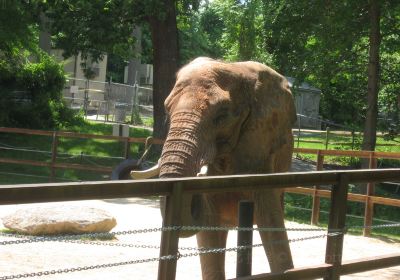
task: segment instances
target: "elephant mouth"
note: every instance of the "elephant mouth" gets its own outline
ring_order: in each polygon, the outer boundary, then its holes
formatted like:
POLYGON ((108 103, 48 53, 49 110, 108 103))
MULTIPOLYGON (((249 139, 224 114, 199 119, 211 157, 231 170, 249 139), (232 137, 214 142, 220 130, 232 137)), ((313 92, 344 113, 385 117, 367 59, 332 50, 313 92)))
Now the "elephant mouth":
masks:
MULTIPOLYGON (((202 212, 203 206, 202 196, 199 194, 192 195, 188 194, 184 196, 182 213, 182 217, 181 217, 183 225, 201 225, 202 212)), ((134 179, 144 179, 153 178, 159 175, 160 171, 160 163, 146 170, 141 171, 137 170, 131 171, 131 177, 134 179)), ((197 172, 197 177, 203 177, 208 175, 209 168, 207 164, 202 165, 198 173, 197 172)), ((190 231, 186 232, 181 230, 180 235, 182 237, 189 237, 197 233, 194 231, 190 231)), ((160 203, 161 212, 163 219, 165 215, 164 211, 165 205, 165 198, 161 198, 160 203)))

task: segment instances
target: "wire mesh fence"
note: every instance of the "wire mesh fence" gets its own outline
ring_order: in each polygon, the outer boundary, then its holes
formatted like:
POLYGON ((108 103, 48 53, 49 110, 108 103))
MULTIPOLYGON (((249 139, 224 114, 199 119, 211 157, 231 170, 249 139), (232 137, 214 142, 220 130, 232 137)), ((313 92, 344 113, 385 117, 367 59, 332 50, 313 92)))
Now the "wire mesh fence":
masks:
POLYGON ((102 121, 122 123, 141 124, 150 123, 142 120, 153 116, 152 102, 152 88, 139 86, 139 84, 131 85, 109 82, 104 82, 72 78, 68 78, 66 86, 64 90, 64 98, 70 108, 77 110, 81 110, 87 119, 102 121))

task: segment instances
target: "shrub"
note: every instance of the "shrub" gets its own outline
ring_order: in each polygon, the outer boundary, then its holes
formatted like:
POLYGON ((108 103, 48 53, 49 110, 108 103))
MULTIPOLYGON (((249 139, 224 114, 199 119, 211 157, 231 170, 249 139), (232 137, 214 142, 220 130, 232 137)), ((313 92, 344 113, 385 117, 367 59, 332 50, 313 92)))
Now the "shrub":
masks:
POLYGON ((45 53, 39 52, 35 55, 22 50, 13 50, 7 53, 0 53, 0 126, 20 127, 42 129, 53 129, 73 124, 82 120, 72 112, 65 104, 61 95, 65 84, 65 74, 62 65, 58 63, 51 57, 45 53))

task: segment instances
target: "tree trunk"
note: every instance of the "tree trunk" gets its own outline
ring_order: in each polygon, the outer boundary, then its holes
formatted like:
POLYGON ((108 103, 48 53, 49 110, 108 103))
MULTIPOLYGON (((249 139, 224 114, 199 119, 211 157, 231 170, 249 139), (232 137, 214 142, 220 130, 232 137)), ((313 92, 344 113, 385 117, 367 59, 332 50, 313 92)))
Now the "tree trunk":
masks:
POLYGON ((138 26, 136 26, 132 34, 136 41, 135 44, 135 57, 129 60, 128 71, 127 84, 132 85, 133 85, 140 82, 140 77, 138 76, 140 69, 141 61, 140 56, 142 51, 141 48, 141 28, 138 26))
POLYGON ((169 94, 175 82, 175 76, 178 69, 178 61, 179 57, 178 44, 178 35, 176 19, 175 0, 163 0, 162 2, 165 14, 161 17, 155 17, 150 18, 150 23, 152 36, 153 50, 153 65, 154 69, 153 76, 154 78, 153 89, 154 123, 153 128, 153 137, 165 139, 168 129, 166 123, 166 116, 164 106, 164 101, 169 94))
POLYGON ((377 117, 378 110, 377 109, 377 103, 379 87, 379 77, 380 69, 379 52, 381 35, 380 34, 380 10, 378 0, 370 0, 369 14, 370 22, 370 34, 369 38, 370 42, 368 71, 368 82, 367 105, 366 117, 364 129, 364 134, 362 146, 362 150, 369 150, 371 151, 375 150, 376 141, 377 117))

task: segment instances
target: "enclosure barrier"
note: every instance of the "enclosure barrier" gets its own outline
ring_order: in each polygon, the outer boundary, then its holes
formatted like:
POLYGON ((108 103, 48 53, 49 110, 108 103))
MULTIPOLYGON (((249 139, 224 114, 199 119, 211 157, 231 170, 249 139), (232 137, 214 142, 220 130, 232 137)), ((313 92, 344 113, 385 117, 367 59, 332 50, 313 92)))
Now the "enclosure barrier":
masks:
MULTIPOLYGON (((400 253, 383 256, 378 256, 373 259, 358 259, 342 263, 343 237, 345 230, 346 208, 349 183, 372 183, 384 181, 400 181, 400 169, 380 169, 376 170, 322 171, 313 172, 269 174, 265 175, 242 175, 190 178, 168 179, 161 180, 155 179, 134 181, 130 180, 124 181, 65 183, 32 184, 22 185, 6 185, 0 186, 0 205, 26 203, 122 198, 150 196, 166 196, 165 215, 163 222, 163 227, 180 226, 180 213, 182 209, 182 198, 185 193, 196 194, 240 191, 244 189, 251 191, 258 191, 267 189, 306 186, 312 186, 324 184, 333 185, 331 196, 331 207, 328 228, 328 233, 340 233, 328 235, 326 249, 325 263, 318 266, 292 269, 281 273, 270 273, 245 277, 236 279, 313 279, 322 277, 327 280, 340 279, 341 275, 400 265, 400 253)), ((160 256, 178 256, 179 230, 177 231, 162 231, 160 256)), ((175 279, 177 257, 161 259, 159 263, 158 279, 175 279)))
MULTIPOLYGON (((344 156, 361 158, 365 158, 369 160, 369 169, 377 169, 377 159, 396 159, 400 160, 400 153, 375 152, 371 151, 358 151, 336 150, 321 150, 301 148, 296 148, 293 150, 297 153, 308 154, 317 154, 317 163, 316 167, 317 171, 321 171, 323 169, 324 159, 325 156, 344 156)), ((400 200, 375 196, 374 195, 375 184, 368 181, 366 195, 349 193, 348 199, 352 201, 365 203, 363 236, 370 236, 371 232, 371 227, 373 219, 373 210, 374 204, 378 204, 390 206, 400 207, 400 200)), ((314 189, 306 188, 286 189, 287 192, 302 194, 312 195, 313 200, 312 207, 311 224, 317 225, 319 220, 320 206, 320 197, 330 197, 330 190, 321 190, 319 185, 317 185, 312 188, 314 189)))
MULTIPOLYGON (((299 148, 300 142, 305 143, 321 144, 325 146, 325 150, 328 150, 329 145, 341 145, 351 147, 351 150, 354 150, 356 143, 356 137, 362 137, 363 133, 361 132, 355 132, 354 130, 350 131, 342 131, 332 130, 328 125, 325 130, 321 130, 305 129, 300 127, 296 129, 291 129, 295 137, 296 147, 299 148), (312 140, 302 139, 302 135, 308 135, 315 134, 319 135, 325 138, 324 140, 312 140), (342 142, 332 141, 331 138, 336 136, 342 136, 351 137, 351 142, 342 142)), ((377 142, 375 146, 378 147, 395 147, 400 151, 400 143, 397 144, 393 143, 381 143, 377 142)), ((377 131, 376 136, 385 136, 385 134, 377 131)), ((344 126, 343 129, 347 129, 344 126)))
POLYGON ((61 163, 57 163, 58 150, 57 152, 60 137, 69 138, 92 139, 113 140, 121 142, 124 144, 123 154, 120 160, 129 158, 130 144, 133 143, 163 144, 163 141, 158 139, 150 139, 146 138, 105 135, 86 134, 62 131, 53 131, 37 130, 17 128, 12 128, 0 127, 0 132, 32 135, 47 136, 52 137, 52 142, 50 154, 51 154, 51 162, 29 160, 6 158, 0 158, 0 163, 24 164, 26 165, 48 167, 51 171, 49 178, 50 181, 54 181, 56 169, 71 169, 111 173, 114 167, 107 167, 93 166, 81 164, 61 163))
MULTIPOLYGON (((59 137, 65 137, 87 139, 94 139, 113 140, 118 141, 124 144, 123 154, 121 160, 125 158, 129 158, 130 143, 146 143, 147 138, 128 137, 105 135, 84 134, 71 132, 59 131, 50 131, 0 127, 0 132, 24 134, 29 135, 39 135, 52 137, 51 158, 50 162, 5 158, 0 158, 0 163, 24 164, 27 165, 48 167, 51 170, 49 178, 50 183, 55 180, 55 169, 72 169, 111 173, 114 167, 103 167, 80 164, 58 163, 57 158, 58 154, 57 150, 59 137)), ((293 152, 304 154, 317 154, 317 163, 316 167, 317 171, 323 170, 324 156, 345 156, 369 159, 369 169, 377 169, 377 159, 395 159, 400 160, 400 153, 342 150, 324 150, 300 148, 295 148, 293 152)), ((373 217, 373 212, 374 204, 378 204, 390 206, 400 207, 400 200, 374 196, 374 183, 368 183, 366 195, 349 193, 349 200, 357 202, 365 203, 363 236, 369 236, 371 233, 371 228, 373 217)), ((311 195, 313 200, 312 207, 311 224, 318 225, 320 209, 320 197, 330 197, 330 190, 320 190, 319 185, 315 185, 313 189, 307 188, 286 189, 286 191, 305 195, 311 195)), ((151 139, 151 144, 163 145, 163 140, 157 139, 151 139)))

